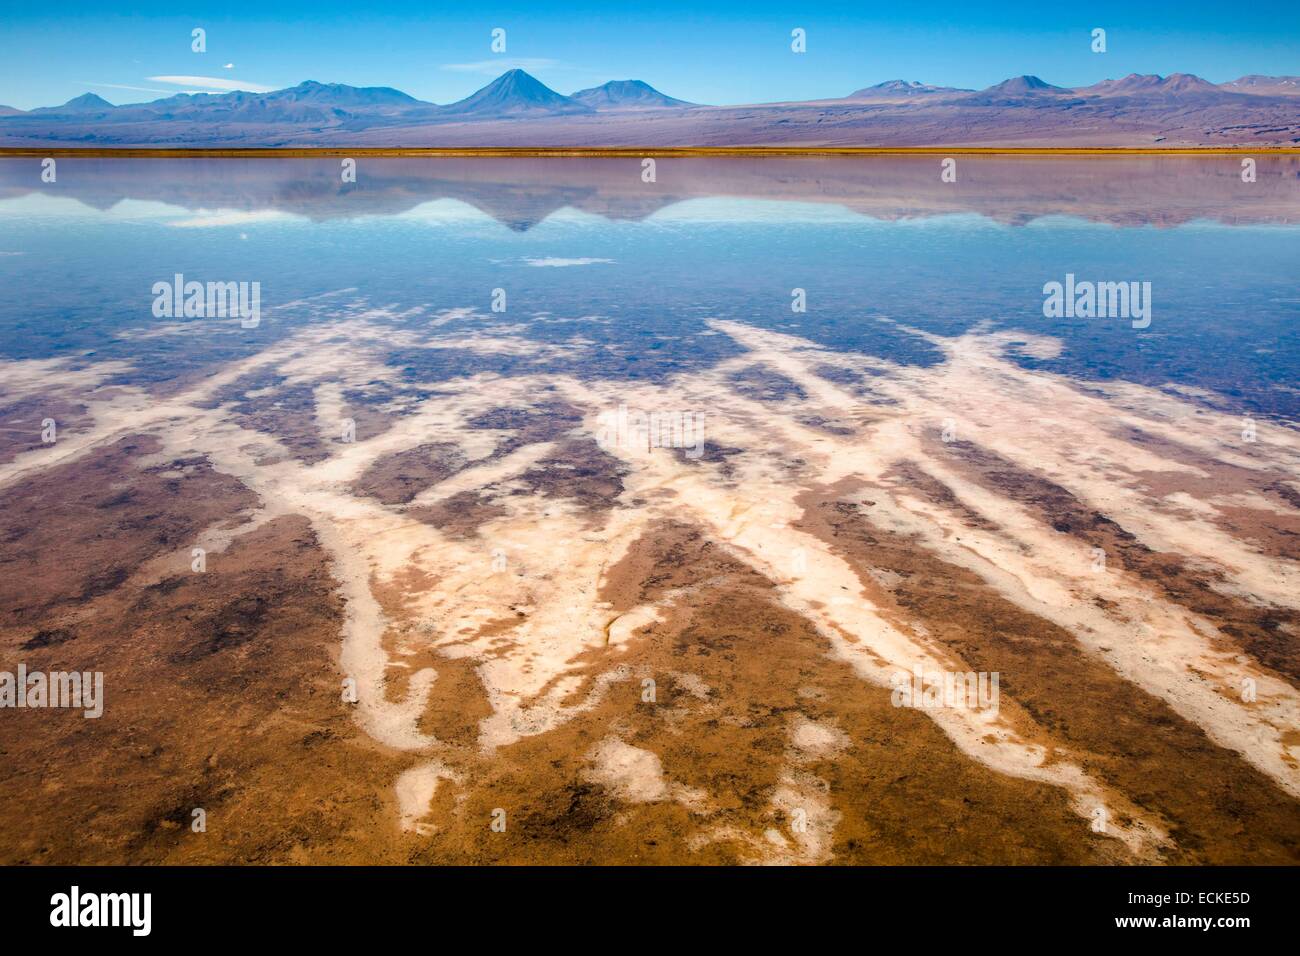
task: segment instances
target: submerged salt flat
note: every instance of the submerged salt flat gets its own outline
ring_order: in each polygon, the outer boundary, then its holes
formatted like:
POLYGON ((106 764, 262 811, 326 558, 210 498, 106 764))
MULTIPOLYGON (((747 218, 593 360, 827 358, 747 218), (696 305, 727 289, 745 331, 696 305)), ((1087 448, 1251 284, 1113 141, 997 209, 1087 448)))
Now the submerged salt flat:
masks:
MULTIPOLYGON (((142 467, 199 459, 254 493, 258 505, 190 541, 215 555, 278 517, 306 518, 344 603, 337 668, 357 689, 353 718, 369 739, 414 761, 390 783, 394 830, 431 838, 453 826, 446 808, 471 797, 485 766, 529 741, 554 740, 648 677, 627 662, 713 579, 691 573, 650 601, 622 595, 623 582, 660 529, 678 524, 769 585, 774 602, 811 628, 859 683, 853 694, 886 694, 897 672, 975 670, 867 545, 856 551, 813 519, 825 504, 924 557, 940 584, 1017 611, 1068 638, 1086 667, 1125 683, 1268 782, 1280 800, 1300 799, 1300 703, 1291 664, 1300 616, 1297 556, 1287 539, 1300 497, 1300 436, 1294 424, 1294 227, 1251 198, 1233 215, 1236 180, 1198 166, 1194 183, 1219 188, 1198 209, 1163 162, 1129 171, 1162 184, 1138 223, 1115 216, 1135 186, 1090 173, 1072 216, 1050 197, 1053 170, 974 164, 968 192, 948 196, 911 166, 887 172, 915 192, 885 197, 837 166, 826 194, 751 165, 740 179, 757 198, 711 197, 716 169, 663 164, 659 184, 624 183, 605 168, 587 184, 569 167, 469 169, 376 171, 385 187, 347 212, 351 194, 325 185, 325 167, 298 170, 302 212, 283 210, 282 167, 240 168, 230 183, 209 163, 200 184, 184 164, 144 185, 128 167, 88 171, 131 199, 100 213, 72 198, 24 194, 1 202, 19 252, 2 263, 28 292, 2 306, 10 340, 0 380, 10 430, 68 416, 56 442, 17 441, 0 465, 0 492, 139 434, 160 443, 142 467), (265 310, 252 328, 229 316, 163 322, 149 315, 151 282, 176 275, 260 283, 265 310), (1153 283, 1150 327, 1119 319, 1047 319, 1041 286, 1068 274, 1153 283), (427 722, 461 665, 471 668, 485 701, 470 745, 440 739, 427 722), (619 408, 703 427, 703 443, 612 439, 604 426, 619 408), (34 295, 56 272, 49 255, 76 248, 76 273, 34 295), (413 203, 398 175, 417 199, 423 187, 460 196, 413 203), (1015 215, 1011 181, 1024 182, 1023 217, 1015 215)), ((582 749, 581 781, 632 807, 674 805, 690 816, 694 850, 729 840, 752 863, 834 860, 839 829, 864 810, 828 783, 826 764, 857 759, 836 715, 792 716, 759 812, 775 824, 738 824, 726 814, 727 793, 674 776, 663 735, 634 740, 619 719, 582 749)), ((965 760, 1023 785, 1057 789, 1084 830, 1100 815, 1121 858, 1149 862, 1179 851, 1175 813, 1105 774, 1094 754, 1042 714, 1041 696, 1067 702, 1087 687, 1041 687, 1011 672, 996 712, 943 707, 923 712, 965 760)), ((682 707, 707 707, 716 691, 681 664, 682 707)), ((1261 194, 1274 197, 1290 166, 1261 167, 1261 194)))

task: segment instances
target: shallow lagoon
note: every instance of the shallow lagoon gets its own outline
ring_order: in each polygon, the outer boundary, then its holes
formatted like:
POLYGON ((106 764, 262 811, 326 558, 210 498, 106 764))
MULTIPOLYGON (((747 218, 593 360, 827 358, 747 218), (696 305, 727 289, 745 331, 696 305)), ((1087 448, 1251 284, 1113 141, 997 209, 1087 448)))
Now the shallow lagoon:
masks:
POLYGON ((1296 265, 1300 260, 1300 160, 1260 156, 1256 183, 1242 183, 1239 157, 959 158, 957 183, 942 183, 938 157, 660 159, 653 184, 642 181, 640 161, 625 159, 362 159, 354 183, 344 183, 338 160, 58 160, 56 183, 41 183, 38 160, 0 160, 0 270, 6 291, 0 306, 4 356, 35 359, 84 351, 91 360, 149 358, 140 374, 163 381, 254 351, 313 318, 382 313, 389 322, 426 329, 431 338, 505 327, 547 349, 549 367, 563 367, 565 342, 593 343, 571 362, 575 374, 650 379, 721 359, 731 348, 704 325, 711 318, 735 319, 903 363, 934 363, 940 353, 914 330, 949 336, 977 327, 1050 335, 1063 341, 1059 357, 1020 359, 1080 377, 1190 386, 1215 393, 1201 398, 1224 408, 1297 418, 1296 265), (227 319, 164 323, 152 315, 151 286, 178 273, 198 281, 258 281, 266 320, 248 335, 234 334, 227 319), (1086 280, 1151 282, 1152 322, 1140 331, 1123 319, 1044 318, 1043 285, 1070 275, 1086 280), (791 311, 794 289, 805 289, 807 312, 791 311), (494 289, 505 290, 505 313, 491 311, 494 289))

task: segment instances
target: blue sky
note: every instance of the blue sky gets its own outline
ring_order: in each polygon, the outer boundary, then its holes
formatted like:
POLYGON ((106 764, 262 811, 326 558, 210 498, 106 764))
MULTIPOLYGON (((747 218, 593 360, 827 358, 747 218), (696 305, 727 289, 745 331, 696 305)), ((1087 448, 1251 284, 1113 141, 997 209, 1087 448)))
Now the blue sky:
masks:
POLYGON ((639 78, 679 98, 708 103, 739 103, 838 96, 888 78, 977 88, 1029 72, 1059 85, 1075 86, 1132 73, 1192 72, 1218 83, 1247 73, 1300 74, 1300 6, 1292 2, 1236 3, 1223 2, 1054 4, 1021 2, 976 4, 930 0, 911 4, 730 2, 655 0, 641 4, 581 0, 450 4, 388 0, 369 4, 328 0, 306 3, 199 2, 180 14, 176 4, 137 0, 128 9, 74 0, 53 5, 8 3, 0 36, 0 103, 21 108, 56 104, 90 90, 116 103, 150 100, 178 91, 282 88, 306 79, 395 87, 440 104, 464 97, 510 66, 521 66, 564 94, 611 79, 639 78), (800 56, 790 52, 790 30, 805 28, 809 50, 800 56), (207 53, 190 52, 190 31, 197 26, 207 30, 207 53), (507 51, 494 55, 489 47, 494 26, 507 30, 507 51), (1107 29, 1107 53, 1090 52, 1090 30, 1107 29))

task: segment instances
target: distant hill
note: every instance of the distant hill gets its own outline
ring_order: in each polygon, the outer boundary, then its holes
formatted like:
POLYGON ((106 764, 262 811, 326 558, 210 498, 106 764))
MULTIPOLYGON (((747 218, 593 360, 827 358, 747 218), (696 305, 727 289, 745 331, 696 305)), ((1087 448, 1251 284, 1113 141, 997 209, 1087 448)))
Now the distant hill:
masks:
POLYGON ((439 113, 446 116, 502 117, 508 116, 577 114, 593 112, 591 107, 556 92, 521 69, 512 69, 465 99, 440 108, 439 113))
POLYGON ((668 108, 692 106, 693 104, 665 95, 641 80, 622 80, 608 82, 600 86, 578 91, 570 95, 570 99, 586 105, 595 110, 668 108))
POLYGON ((342 84, 305 81, 297 86, 262 95, 267 102, 300 102, 333 107, 349 108, 379 106, 409 107, 428 105, 401 91, 387 87, 355 87, 342 84))
POLYGON ((966 106, 977 106, 1007 108, 1016 107, 1027 107, 1036 109, 1044 107, 1056 107, 1063 101, 1075 96, 1074 91, 1052 85, 1033 75, 1023 75, 1010 78, 979 91, 963 95, 959 101, 966 106))
POLYGON ((1219 88, 1228 91, 1259 95, 1300 95, 1300 76, 1275 76, 1249 75, 1226 83, 1220 84, 1219 88))
POLYGON ((972 90, 928 85, 919 82, 898 79, 887 81, 857 90, 850 94, 844 99, 859 100, 901 100, 943 94, 951 94, 973 92, 972 90))
POLYGON ((39 114, 73 114, 102 112, 115 109, 114 105, 93 93, 89 92, 74 98, 59 106, 38 108, 29 112, 39 114))
POLYGON ((1065 94, 1073 91, 1052 85, 1033 75, 1022 75, 1007 79, 980 92, 988 94, 1022 95, 1043 93, 1048 94, 1065 94))
POLYGON ((1106 80, 1088 87, 1081 88, 1075 92, 1094 95, 1181 95, 1195 93, 1220 93, 1221 88, 1195 75, 1176 73, 1163 77, 1155 74, 1143 75, 1134 73, 1118 80, 1106 80))
POLYGON ((70 122, 86 122, 90 113, 100 117, 103 122, 118 124, 182 122, 193 123, 325 124, 341 121, 355 115, 388 116, 419 109, 434 109, 433 104, 424 103, 398 90, 385 87, 357 87, 308 81, 294 87, 266 93, 247 92, 178 94, 154 101, 116 106, 89 92, 60 106, 36 109, 25 115, 56 118, 70 122))

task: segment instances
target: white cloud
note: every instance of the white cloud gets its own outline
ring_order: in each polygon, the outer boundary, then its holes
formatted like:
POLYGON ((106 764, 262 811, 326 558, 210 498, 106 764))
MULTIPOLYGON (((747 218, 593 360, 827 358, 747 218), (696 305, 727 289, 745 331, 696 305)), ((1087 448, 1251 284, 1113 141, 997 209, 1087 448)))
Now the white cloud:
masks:
POLYGON ((195 76, 162 75, 147 77, 149 81, 210 90, 231 91, 244 91, 256 93, 272 92, 274 87, 232 79, 195 76))
POLYGON ((233 69, 235 64, 231 63, 226 63, 228 64, 224 64, 223 68, 226 69, 233 69))
POLYGON ((565 267, 613 263, 615 260, 604 258, 573 258, 546 257, 542 258, 526 258, 522 260, 528 265, 534 267, 565 267))
POLYGON ((441 69, 454 72, 475 73, 491 76, 496 76, 511 69, 522 69, 528 71, 556 68, 560 65, 559 61, 545 58, 512 58, 500 57, 491 59, 466 63, 452 64, 442 64, 441 69))
POLYGON ((177 228, 206 228, 240 226, 265 222, 292 221, 298 218, 282 211, 270 209, 248 211, 219 209, 214 211, 200 210, 198 215, 185 219, 169 222, 169 226, 177 228))

